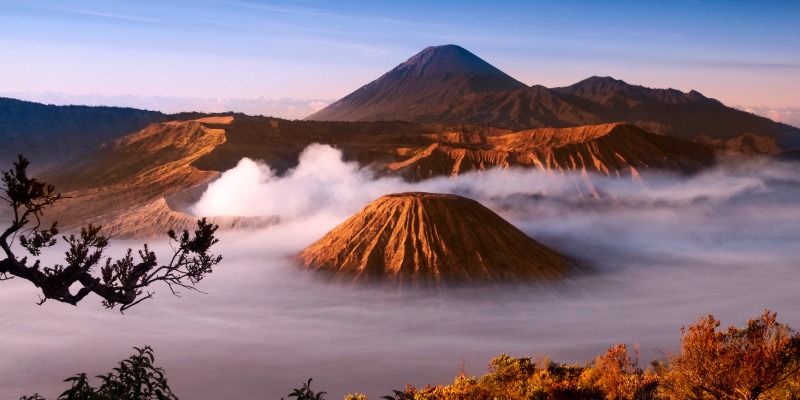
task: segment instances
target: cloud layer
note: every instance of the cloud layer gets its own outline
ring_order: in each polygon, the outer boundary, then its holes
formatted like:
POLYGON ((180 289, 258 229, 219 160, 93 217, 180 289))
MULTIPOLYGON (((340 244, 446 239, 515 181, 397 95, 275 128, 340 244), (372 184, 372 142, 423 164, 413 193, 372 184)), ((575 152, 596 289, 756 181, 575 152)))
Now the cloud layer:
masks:
POLYGON ((522 169, 499 169, 463 174, 456 178, 440 177, 412 184, 396 177, 376 177, 372 170, 360 167, 356 162, 344 162, 342 152, 328 145, 313 144, 301 153, 298 166, 280 177, 267 165, 245 158, 234 168, 223 173, 219 179, 212 183, 191 210, 195 216, 259 216, 278 217, 284 222, 320 214, 348 216, 384 194, 415 191, 458 194, 475 199, 511 215, 527 212, 532 208, 563 215, 563 209, 604 206, 648 207, 658 204, 677 207, 698 203, 720 203, 743 194, 766 190, 766 181, 783 180, 796 183, 798 179, 792 169, 795 165, 756 158, 743 163, 735 160, 688 178, 669 173, 650 172, 645 179, 627 180, 597 175, 587 176, 578 172, 550 172, 522 169))
POLYGON ((743 110, 752 113, 768 118, 774 121, 783 123, 797 127, 800 127, 800 107, 766 107, 762 106, 760 107, 742 107, 743 110))
MULTIPOLYGON (((451 383, 463 358, 470 374, 481 375, 490 358, 504 352, 516 355, 548 354, 560 362, 584 362, 616 343, 641 343, 643 361, 678 347, 679 328, 710 312, 727 324, 741 325, 767 308, 777 311, 780 320, 800 327, 797 254, 800 241, 800 179, 797 165, 765 159, 739 160, 691 177, 644 173, 641 182, 590 176, 590 182, 601 198, 589 197, 583 176, 522 170, 490 171, 411 184, 392 179, 375 179, 370 171, 342 160, 339 151, 319 144, 306 150, 298 167, 279 178, 266 166, 245 160, 211 186, 197 209, 212 214, 278 215, 282 222, 261 231, 223 232, 218 250, 226 259, 200 286, 208 295, 189 293, 180 299, 172 297, 166 288, 157 288, 156 299, 139 305, 124 316, 103 310, 91 300, 77 308, 49 302, 39 308, 35 288, 18 280, 3 283, 0 299, 6 310, 0 314, 6 345, 0 348, 0 398, 11 398, 37 391, 51 398, 65 389, 62 379, 79 371, 100 375, 132 352, 131 346, 152 345, 156 351, 156 364, 165 367, 173 389, 182 397, 202 400, 232 397, 243 399, 281 398, 312 376, 316 389, 328 391, 331 399, 359 390, 376 399, 408 383, 416 385, 451 383), (555 284, 447 291, 437 294, 369 288, 352 288, 323 283, 296 269, 292 256, 383 192, 412 190, 458 193, 477 199, 541 242, 589 262, 598 272, 555 284)), ((115 254, 137 243, 115 242, 115 254)), ((160 255, 169 249, 162 243, 152 244, 160 255)), ((51 253, 51 262, 62 254, 57 250, 51 253)))

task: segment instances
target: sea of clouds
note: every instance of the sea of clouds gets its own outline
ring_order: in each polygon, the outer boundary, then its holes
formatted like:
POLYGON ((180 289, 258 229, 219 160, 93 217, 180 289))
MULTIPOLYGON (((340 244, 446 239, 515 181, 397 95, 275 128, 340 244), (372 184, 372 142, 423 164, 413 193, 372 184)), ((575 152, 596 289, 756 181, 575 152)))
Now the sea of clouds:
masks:
MULTIPOLYGON (((800 328, 800 229, 800 168, 799 164, 764 158, 722 160, 718 166, 692 176, 645 172, 636 180, 568 173, 515 169, 491 170, 412 183, 389 177, 378 178, 373 171, 343 160, 340 151, 325 145, 312 145, 301 155, 299 165, 279 177, 269 166, 245 159, 212 183, 191 211, 196 215, 279 216, 280 223, 259 231, 221 232, 217 251, 226 258, 198 287, 208 294, 186 293, 179 299, 160 286, 155 297, 124 314, 103 310, 93 297, 77 308, 52 302, 37 307, 37 289, 18 279, 2 283, 0 321, 6 342, 0 348, 0 398, 14 398, 37 391, 53 398, 66 388, 61 380, 79 371, 100 375, 133 352, 132 347, 150 344, 156 351, 156 364, 164 367, 175 393, 186 399, 278 399, 313 376, 313 388, 328 391, 332 400, 358 390, 376 399, 408 384, 451 384, 463 359, 470 374, 481 376, 491 358, 504 352, 519 356, 544 353, 561 362, 585 362, 617 343, 640 343, 643 361, 678 349, 680 328, 711 312, 726 324, 741 325, 768 308, 778 312, 778 319, 800 328), (464 289, 433 293, 341 286, 320 281, 296 268, 292 256, 380 195, 404 191, 422 191, 460 194, 481 202, 541 242, 590 264, 595 272, 554 284, 535 284, 509 288, 464 289)), ((139 243, 117 241, 112 251, 116 255, 139 243)), ((149 240, 161 255, 169 251, 164 241, 149 240)), ((57 250, 49 256, 52 263, 60 254, 57 250)))

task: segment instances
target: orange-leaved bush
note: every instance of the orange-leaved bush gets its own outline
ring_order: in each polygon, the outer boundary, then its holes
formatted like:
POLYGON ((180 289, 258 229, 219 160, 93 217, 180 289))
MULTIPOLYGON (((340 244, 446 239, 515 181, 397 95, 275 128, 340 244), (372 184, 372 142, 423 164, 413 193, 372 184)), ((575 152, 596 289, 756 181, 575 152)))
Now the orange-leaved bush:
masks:
POLYGON ((682 346, 680 353, 669 355, 669 370, 661 387, 664 397, 671 399, 730 399, 753 400, 761 398, 778 399, 799 399, 798 386, 800 382, 800 335, 787 325, 777 322, 776 313, 767 310, 758 318, 750 320, 745 328, 739 329, 732 326, 725 330, 718 330, 720 322, 710 315, 699 320, 697 324, 681 329, 682 346))

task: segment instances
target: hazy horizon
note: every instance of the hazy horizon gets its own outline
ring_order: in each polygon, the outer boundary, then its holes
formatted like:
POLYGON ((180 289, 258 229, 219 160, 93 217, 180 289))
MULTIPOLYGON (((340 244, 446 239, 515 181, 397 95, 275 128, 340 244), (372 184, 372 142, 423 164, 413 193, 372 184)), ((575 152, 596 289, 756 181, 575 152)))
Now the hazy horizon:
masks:
POLYGON ((156 109, 164 99, 291 99, 298 102, 308 99, 338 99, 382 75, 426 47, 453 43, 460 45, 527 85, 565 86, 595 75, 612 77, 647 87, 698 91, 729 106, 776 109, 800 108, 800 38, 796 17, 800 14, 800 2, 779 1, 766 4, 716 1, 633 4, 621 1, 594 3, 508 2, 502 8, 491 3, 408 2, 380 3, 297 1, 197 1, 190 6, 170 1, 143 6, 121 1, 79 1, 66 4, 52 0, 32 2, 0 1, 0 44, 12 55, 0 67, 0 93, 31 93, 47 103, 46 93, 64 96, 140 99, 128 106, 156 109))
MULTIPOLYGON (((339 99, 311 99, 271 98, 257 97, 248 99, 244 98, 186 98, 162 96, 142 96, 126 95, 110 96, 91 94, 72 94, 47 92, 41 93, 1 92, 0 96, 39 103, 66 106, 70 105, 126 107, 157 111, 169 114, 185 112, 221 113, 232 112, 288 119, 303 119, 339 99)), ((733 105, 734 108, 800 128, 800 107, 774 107, 733 105)))

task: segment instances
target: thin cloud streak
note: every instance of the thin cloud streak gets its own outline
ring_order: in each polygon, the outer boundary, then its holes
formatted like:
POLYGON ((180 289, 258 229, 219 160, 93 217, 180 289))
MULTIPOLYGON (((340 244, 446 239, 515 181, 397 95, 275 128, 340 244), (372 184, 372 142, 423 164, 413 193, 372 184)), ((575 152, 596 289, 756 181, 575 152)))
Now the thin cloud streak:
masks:
POLYGON ((363 17, 346 14, 336 13, 325 10, 308 8, 301 8, 279 7, 244 2, 224 3, 245 8, 289 14, 304 16, 315 17, 332 18, 336 19, 376 23, 386 23, 398 25, 411 26, 443 27, 443 25, 425 22, 421 22, 385 17, 363 17))
POLYGON ((686 36, 685 33, 679 32, 669 32, 650 30, 630 30, 618 28, 611 28, 607 29, 590 31, 578 31, 571 33, 571 36, 580 37, 592 37, 615 36, 643 37, 662 38, 677 38, 686 36))
POLYGON ((145 23, 163 25, 167 24, 167 22, 163 20, 126 15, 82 10, 74 9, 57 9, 61 11, 74 14, 105 18, 108 19, 118 20, 134 22, 141 22, 145 23))
POLYGON ((797 70, 800 72, 800 63, 780 63, 776 62, 770 63, 738 61, 732 60, 696 60, 690 61, 688 60, 684 62, 705 66, 717 68, 742 68, 765 69, 797 70))

